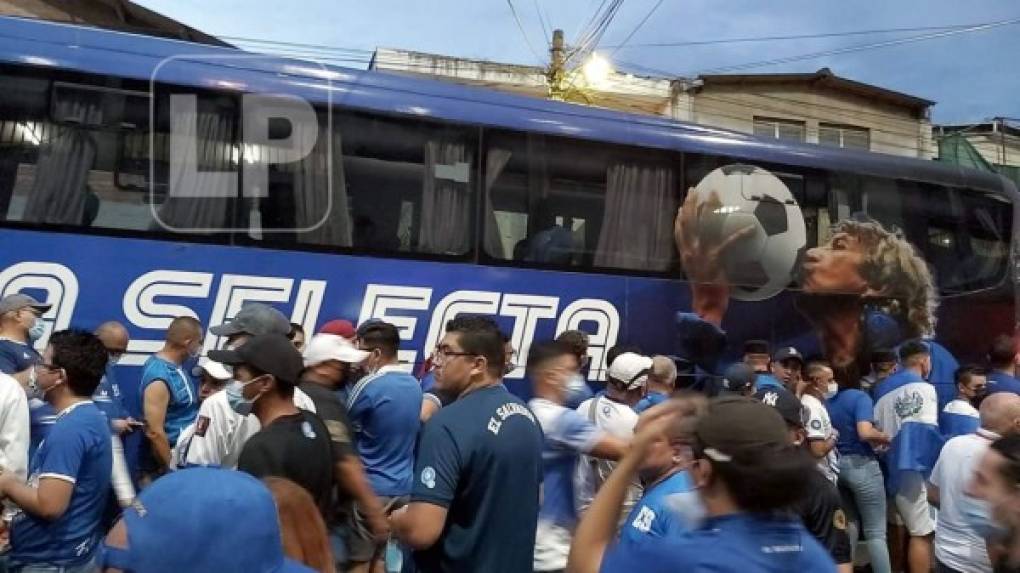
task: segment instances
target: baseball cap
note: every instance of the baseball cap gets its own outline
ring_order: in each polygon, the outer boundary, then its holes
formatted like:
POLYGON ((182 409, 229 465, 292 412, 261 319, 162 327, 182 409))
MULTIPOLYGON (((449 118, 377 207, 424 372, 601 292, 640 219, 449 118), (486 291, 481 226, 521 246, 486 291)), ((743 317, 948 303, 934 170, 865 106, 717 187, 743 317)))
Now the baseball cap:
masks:
POLYGON ((0 299, 0 314, 16 311, 26 307, 31 307, 35 310, 41 313, 46 313, 53 305, 41 303, 29 295, 22 293, 15 293, 0 299))
POLYGON ((889 349, 879 349, 872 352, 870 356, 870 362, 873 364, 878 363, 897 362, 898 358, 895 352, 889 349))
POLYGON ((724 372, 722 380, 722 390, 730 392, 740 392, 755 384, 757 375, 750 366, 743 363, 734 363, 727 368, 724 372))
POLYGON ((308 342, 303 355, 304 366, 310 366, 333 360, 351 364, 361 363, 371 353, 355 348, 349 340, 339 335, 319 333, 313 336, 308 342))
POLYGON ((793 359, 799 361, 802 365, 805 361, 803 356, 795 347, 789 346, 791 347, 784 347, 778 350, 773 356, 773 362, 780 362, 793 359))
POLYGON ((723 396, 710 401, 706 414, 699 419, 695 429, 695 435, 705 455, 715 462, 722 463, 728 462, 748 452, 772 449, 778 450, 788 446, 787 428, 783 419, 776 410, 755 399, 742 396, 723 396))
POLYGON ((651 370, 653 363, 651 358, 634 353, 626 352, 616 357, 608 370, 608 377, 622 384, 625 389, 629 390, 643 387, 647 382, 648 375, 651 370))
POLYGON ((208 353, 209 358, 225 365, 235 366, 245 364, 272 375, 285 383, 296 384, 303 366, 301 355, 289 340, 284 336, 277 334, 265 334, 254 336, 247 340, 244 344, 233 350, 213 350, 208 353))
POLYGON ((217 336, 230 336, 243 333, 255 336, 266 334, 278 334, 285 337, 290 331, 290 321, 278 310, 268 305, 261 303, 250 303, 243 306, 239 312, 228 322, 210 328, 210 332, 217 336))
POLYGON ((223 364, 207 358, 202 358, 197 365, 192 371, 193 376, 200 376, 203 371, 208 374, 213 378, 217 380, 228 380, 232 378, 232 375, 223 364))
POLYGON ((127 547, 122 549, 101 545, 99 559, 102 567, 111 567, 142 573, 158 573, 242 571, 256 573, 303 573, 315 571, 284 556, 276 506, 271 493, 259 480, 244 472, 214 468, 190 468, 173 472, 157 480, 140 493, 135 502, 122 513, 127 535, 127 547))
POLYGON ((344 319, 336 319, 326 322, 319 330, 319 334, 328 334, 340 336, 347 339, 353 339, 356 335, 356 330, 352 322, 344 319))
POLYGON ((744 343, 743 354, 771 354, 769 343, 764 340, 757 339, 753 340, 748 340, 744 343))
POLYGON ((768 387, 759 391, 753 396, 764 404, 773 408, 777 411, 788 425, 800 427, 805 427, 807 422, 808 412, 799 399, 793 394, 786 389, 775 387, 768 387))

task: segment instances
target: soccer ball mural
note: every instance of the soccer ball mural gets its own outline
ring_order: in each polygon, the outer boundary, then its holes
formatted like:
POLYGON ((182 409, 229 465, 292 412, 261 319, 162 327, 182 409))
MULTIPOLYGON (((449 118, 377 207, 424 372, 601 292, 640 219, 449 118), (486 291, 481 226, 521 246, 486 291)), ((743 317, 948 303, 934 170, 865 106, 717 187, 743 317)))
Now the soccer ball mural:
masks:
POLYGON ((800 254, 806 243, 806 230, 802 213, 792 193, 778 177, 759 167, 741 164, 734 164, 715 169, 704 177, 694 188, 701 201, 707 202, 714 191, 722 205, 714 208, 713 224, 701 231, 718 233, 721 238, 728 237, 746 227, 752 228, 748 235, 740 239, 724 252, 722 263, 732 287, 732 297, 744 301, 759 301, 775 296, 789 284, 800 254))

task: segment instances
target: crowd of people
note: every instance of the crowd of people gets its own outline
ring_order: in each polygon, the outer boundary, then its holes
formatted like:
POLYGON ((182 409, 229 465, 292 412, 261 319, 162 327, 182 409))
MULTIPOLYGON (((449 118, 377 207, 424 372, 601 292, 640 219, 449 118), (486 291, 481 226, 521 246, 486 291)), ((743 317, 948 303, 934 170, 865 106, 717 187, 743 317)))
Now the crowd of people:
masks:
POLYGON ((858 380, 838 379, 834 365, 788 346, 774 349, 763 339, 745 342, 743 358, 722 369, 721 377, 678 368, 674 357, 649 355, 626 343, 607 350, 605 384, 589 385, 588 336, 577 329, 529 346, 524 365, 532 396, 526 401, 503 386, 518 354, 492 318, 464 315, 452 319, 418 375, 399 360, 400 330, 388 322, 331 320, 309 334, 268 304, 247 304, 230 320, 207 329, 225 342, 201 358, 206 328, 192 316, 171 321, 162 348, 148 358, 134 380, 117 363, 130 346, 128 329, 116 322, 51 333, 41 353, 36 350, 49 306, 21 293, 0 299, 0 492, 3 503, 3 568, 25 573, 286 571, 423 572, 841 571, 970 573, 1020 571, 1020 352, 1013 336, 1000 336, 991 343, 987 365, 963 365, 955 371, 955 395, 944 398, 930 382, 933 346, 921 338, 871 353, 872 369, 858 380), (124 404, 126 384, 137 385, 139 404, 124 404), (125 445, 140 434, 143 447, 137 453, 125 445))

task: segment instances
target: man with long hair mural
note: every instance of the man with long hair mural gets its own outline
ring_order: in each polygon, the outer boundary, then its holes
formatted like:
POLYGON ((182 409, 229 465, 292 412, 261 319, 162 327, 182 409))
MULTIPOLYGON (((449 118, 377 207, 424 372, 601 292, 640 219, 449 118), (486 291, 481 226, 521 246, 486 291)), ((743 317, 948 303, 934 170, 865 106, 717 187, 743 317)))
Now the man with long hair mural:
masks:
MULTIPOLYGON (((936 420, 942 401, 952 400, 952 377, 957 365, 950 353, 933 341, 939 297, 929 267, 916 248, 899 233, 863 215, 836 222, 827 241, 804 252, 794 273, 797 279, 796 308, 813 327, 818 351, 832 364, 839 386, 859 388, 861 378, 869 372, 871 352, 881 348, 894 348, 910 340, 920 339, 931 356, 924 378, 908 368, 873 389, 877 412, 889 410, 895 417, 884 430, 894 439, 885 457, 890 497, 903 495, 927 512, 922 483, 932 468, 942 443, 936 420), (911 485, 910 491, 899 491, 905 482, 911 485), (918 479, 903 479, 903 475, 922 476, 918 479)), ((753 227, 738 228, 727 234, 718 232, 720 213, 728 213, 717 193, 697 193, 691 190, 678 212, 674 229, 677 248, 691 289, 692 315, 682 316, 681 329, 696 331, 702 355, 706 348, 724 352, 725 324, 733 287, 726 272, 726 259, 753 235, 753 227), (714 336, 715 343, 704 341, 714 336)), ((930 556, 930 532, 921 527, 907 527, 917 541, 910 544, 912 563, 930 556)), ((714 355, 693 357, 706 368, 717 369, 723 364, 714 355)), ((750 317, 733 316, 730 320, 745 321, 750 317)), ((773 341, 785 345, 790 341, 773 341)))

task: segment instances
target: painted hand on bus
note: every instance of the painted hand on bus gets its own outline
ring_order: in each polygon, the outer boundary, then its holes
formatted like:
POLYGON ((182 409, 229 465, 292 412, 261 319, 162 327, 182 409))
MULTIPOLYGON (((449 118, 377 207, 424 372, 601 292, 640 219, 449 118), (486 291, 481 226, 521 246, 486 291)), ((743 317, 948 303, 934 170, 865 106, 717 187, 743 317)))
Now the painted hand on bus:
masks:
POLYGON ((727 236, 707 230, 713 225, 719 227, 722 203, 716 191, 711 192, 707 199, 690 187, 683 204, 678 210, 674 226, 674 238, 686 277, 690 284, 693 311, 708 321, 720 326, 728 304, 730 287, 723 260, 724 253, 736 243, 754 233, 754 225, 750 224, 734 231, 727 236))

